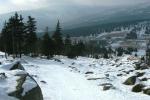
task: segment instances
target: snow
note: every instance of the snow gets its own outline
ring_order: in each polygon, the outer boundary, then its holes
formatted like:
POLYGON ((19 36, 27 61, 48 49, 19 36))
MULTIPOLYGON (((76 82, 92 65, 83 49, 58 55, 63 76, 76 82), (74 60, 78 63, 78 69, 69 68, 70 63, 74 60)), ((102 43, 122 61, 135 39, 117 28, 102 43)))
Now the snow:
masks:
POLYGON ((4 78, 4 77, 0 79, 0 96, 2 99, 0 100, 18 100, 18 99, 11 97, 8 96, 8 93, 10 93, 16 90, 17 83, 16 79, 17 80, 20 78, 17 76, 15 76, 16 71, 8 71, 1 69, 0 68, 0 73, 8 73, 6 74, 7 78, 4 78))
MULTIPOLYGON (((118 58, 108 59, 109 60, 103 59, 97 59, 82 57, 80 57, 76 59, 69 59, 65 57, 61 56, 58 57, 55 57, 55 59, 58 59, 62 62, 58 62, 54 60, 50 60, 42 59, 39 58, 35 59, 27 57, 25 59, 28 64, 24 64, 25 68, 35 79, 38 83, 42 89, 43 94, 44 96, 44 100, 111 100, 121 100, 119 99, 126 100, 149 100, 149 96, 142 93, 137 93, 131 92, 131 90, 132 86, 127 86, 122 83, 129 77, 134 75, 138 71, 134 71, 128 74, 124 73, 131 70, 134 70, 134 66, 136 65, 132 64, 138 60, 133 57, 129 56, 126 56, 118 58), (103 87, 99 84, 104 84, 106 83, 111 83, 115 88, 116 89, 111 89, 107 91, 103 91, 103 87), (95 74, 84 74, 87 72, 92 72, 95 74), (123 76, 116 76, 119 74, 123 74, 123 76)), ((146 73, 147 77, 149 76, 148 72, 146 73)), ((147 82, 147 85, 150 85, 150 82, 147 82)))
POLYGON ((6 54, 4 52, 0 52, 0 56, 4 56, 6 54))
MULTIPOLYGON (((109 59, 102 59, 104 58, 96 59, 84 57, 79 57, 76 59, 68 59, 67 57, 61 56, 55 56, 54 59, 49 60, 45 59, 37 58, 25 57, 21 60, 24 67, 27 72, 34 78, 41 88, 43 94, 44 100, 121 100, 119 99, 126 100, 149 100, 150 96, 146 95, 141 92, 139 93, 135 93, 131 91, 131 90, 133 86, 127 86, 122 83, 128 78, 135 75, 138 72, 145 72, 145 75, 138 78, 136 83, 141 83, 147 86, 144 88, 148 88, 150 85, 150 80, 149 80, 145 82, 140 82, 139 79, 146 78, 144 77, 149 78, 150 77, 150 73, 149 69, 142 70, 136 70, 134 69, 135 65, 134 63, 138 61, 139 59, 133 56, 127 55, 122 56, 124 57, 116 57, 109 59), (103 85, 101 84, 112 84, 113 88, 109 90, 105 91, 103 89, 103 85), (117 75, 122 74, 122 77, 117 75), (91 74, 87 74, 88 71, 91 74), (129 74, 126 73, 129 72, 129 74), (57 59, 59 60, 54 60, 57 59)), ((11 80, 4 81, 5 79, 1 82, 1 78, 0 81, 0 91, 6 91, 6 94, 7 93, 14 90, 16 85, 15 80, 17 80, 19 77, 16 76, 12 78, 11 77, 12 76, 16 74, 28 74, 23 71, 18 70, 12 71, 11 72, 5 69, 0 69, 0 72, 8 72, 8 79, 10 74, 10 79, 11 80)), ((38 85, 29 77, 27 77, 27 79, 23 85, 24 90, 22 94, 23 96, 28 91, 32 89, 38 85)), ((11 98, 4 94, 0 93, 0 96, 3 95, 2 97, 6 96, 7 98, 11 98)), ((15 99, 4 99, 7 100, 17 100, 15 99)))
POLYGON ((23 90, 22 96, 23 96, 29 91, 36 87, 37 87, 37 83, 34 81, 33 80, 31 77, 27 76, 25 81, 23 85, 22 84, 23 90))
POLYGON ((44 96, 44 100, 94 100, 92 99, 97 100, 102 99, 102 97, 100 97, 99 90, 96 86, 89 81, 85 79, 82 75, 68 71, 68 69, 64 68, 65 66, 61 64, 57 63, 53 61, 41 60, 30 60, 32 59, 28 60, 29 64, 35 65, 31 67, 25 67, 27 71, 31 74, 36 75, 38 75, 38 78, 36 79, 42 89, 44 96), (48 83, 44 84, 39 81, 43 80, 47 82, 48 83), (38 64, 38 68, 37 66, 38 64), (35 69, 36 67, 36 71, 35 69))

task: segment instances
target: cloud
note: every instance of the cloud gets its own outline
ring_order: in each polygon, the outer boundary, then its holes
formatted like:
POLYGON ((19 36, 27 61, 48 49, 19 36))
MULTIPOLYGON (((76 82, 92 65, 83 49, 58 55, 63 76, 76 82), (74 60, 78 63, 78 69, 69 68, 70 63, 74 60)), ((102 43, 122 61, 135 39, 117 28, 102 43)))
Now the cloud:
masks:
POLYGON ((14 11, 25 10, 35 9, 43 7, 47 7, 48 6, 49 8, 53 8, 53 10, 56 6, 56 10, 58 6, 59 8, 59 5, 78 5, 95 6, 111 6, 128 5, 140 3, 146 2, 150 2, 149 0, 0 0, 0 13, 6 13, 14 11))
POLYGON ((6 0, 4 1, 0 1, 0 13, 6 13, 14 11, 26 10, 35 9, 48 6, 48 0, 6 0))
POLYGON ((80 4, 85 5, 89 5, 93 6, 94 5, 105 6, 109 6, 122 5, 128 5, 140 3, 149 2, 149 0, 73 0, 74 2, 80 4))

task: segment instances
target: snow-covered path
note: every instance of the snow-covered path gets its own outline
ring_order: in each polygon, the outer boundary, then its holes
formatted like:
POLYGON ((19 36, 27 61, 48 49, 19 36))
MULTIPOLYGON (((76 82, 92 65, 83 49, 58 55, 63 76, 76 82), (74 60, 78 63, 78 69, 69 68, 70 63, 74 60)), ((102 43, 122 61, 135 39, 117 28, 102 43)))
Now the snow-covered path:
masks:
POLYGON ((124 70, 129 70, 133 68, 132 63, 132 62, 127 61, 124 57, 120 59, 120 61, 123 65, 119 67, 112 66, 114 65, 114 61, 108 61, 104 59, 99 59, 98 61, 94 59, 88 58, 82 58, 82 57, 75 60, 64 58, 63 59, 59 58, 57 58, 61 60, 60 62, 58 61, 50 60, 25 57, 25 61, 24 63, 22 62, 26 70, 29 74, 33 76, 40 86, 42 90, 44 98, 44 100, 136 100, 149 100, 150 98, 149 96, 142 93, 137 93, 131 92, 131 87, 126 86, 122 84, 124 78, 118 76, 117 78, 116 73, 120 73, 120 69, 124 68, 124 70), (103 91, 102 87, 98 84, 104 83, 112 83, 115 88, 116 89, 111 89, 107 91, 103 91), (91 78, 93 78, 91 77, 102 78, 102 79, 98 80, 92 80, 90 81, 86 79, 91 78), (90 75, 84 75, 86 74, 84 73, 88 71, 92 71, 95 73, 90 75), (107 71, 109 74, 109 80, 103 78, 105 75, 107 71))
POLYGON ((89 81, 87 80, 81 75, 77 73, 70 72, 69 70, 64 67, 66 66, 62 64, 57 62, 44 60, 27 59, 28 64, 24 64, 27 71, 27 72, 36 77, 34 77, 39 84, 42 89, 43 94, 44 96, 44 100, 102 100, 100 94, 100 92, 97 86, 89 81), (40 82, 43 81, 47 83, 40 82))

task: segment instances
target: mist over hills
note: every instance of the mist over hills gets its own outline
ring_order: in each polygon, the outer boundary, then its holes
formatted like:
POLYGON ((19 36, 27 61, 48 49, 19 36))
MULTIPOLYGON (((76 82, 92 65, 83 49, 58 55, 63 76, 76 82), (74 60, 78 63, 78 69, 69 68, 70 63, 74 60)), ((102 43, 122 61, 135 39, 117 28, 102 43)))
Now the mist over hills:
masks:
MULTIPOLYGON (((82 33, 86 34, 87 30, 89 30, 95 32, 96 29, 97 31, 99 27, 102 27, 110 24, 112 25, 118 23, 127 23, 132 22, 145 21, 150 19, 150 13, 149 8, 150 10, 150 4, 136 4, 138 5, 126 6, 109 7, 101 6, 102 7, 97 6, 93 7, 94 6, 89 6, 69 5, 64 5, 54 8, 50 8, 48 7, 39 9, 24 11, 18 11, 18 13, 23 15, 25 19, 30 15, 36 18, 37 22, 38 32, 42 32, 44 31, 46 26, 49 26, 49 30, 52 31, 54 31, 58 18, 59 19, 61 23, 62 29, 63 27, 63 32, 66 32, 72 34, 82 33)), ((8 19, 10 16, 14 14, 14 12, 11 13, 3 14, 0 15, 0 29, 2 28, 4 21, 8 19)))

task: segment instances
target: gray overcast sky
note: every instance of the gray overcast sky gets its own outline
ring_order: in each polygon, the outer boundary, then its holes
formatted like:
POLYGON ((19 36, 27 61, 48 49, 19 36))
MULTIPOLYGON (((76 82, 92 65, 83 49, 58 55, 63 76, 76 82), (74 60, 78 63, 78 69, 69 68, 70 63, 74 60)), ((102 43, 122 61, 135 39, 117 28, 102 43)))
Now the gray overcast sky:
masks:
POLYGON ((95 6, 110 6, 125 5, 129 5, 134 4, 147 2, 150 3, 150 0, 0 0, 0 14, 5 13, 6 13, 14 11, 25 10, 35 9, 43 7, 54 7, 56 5, 78 5, 95 6))

